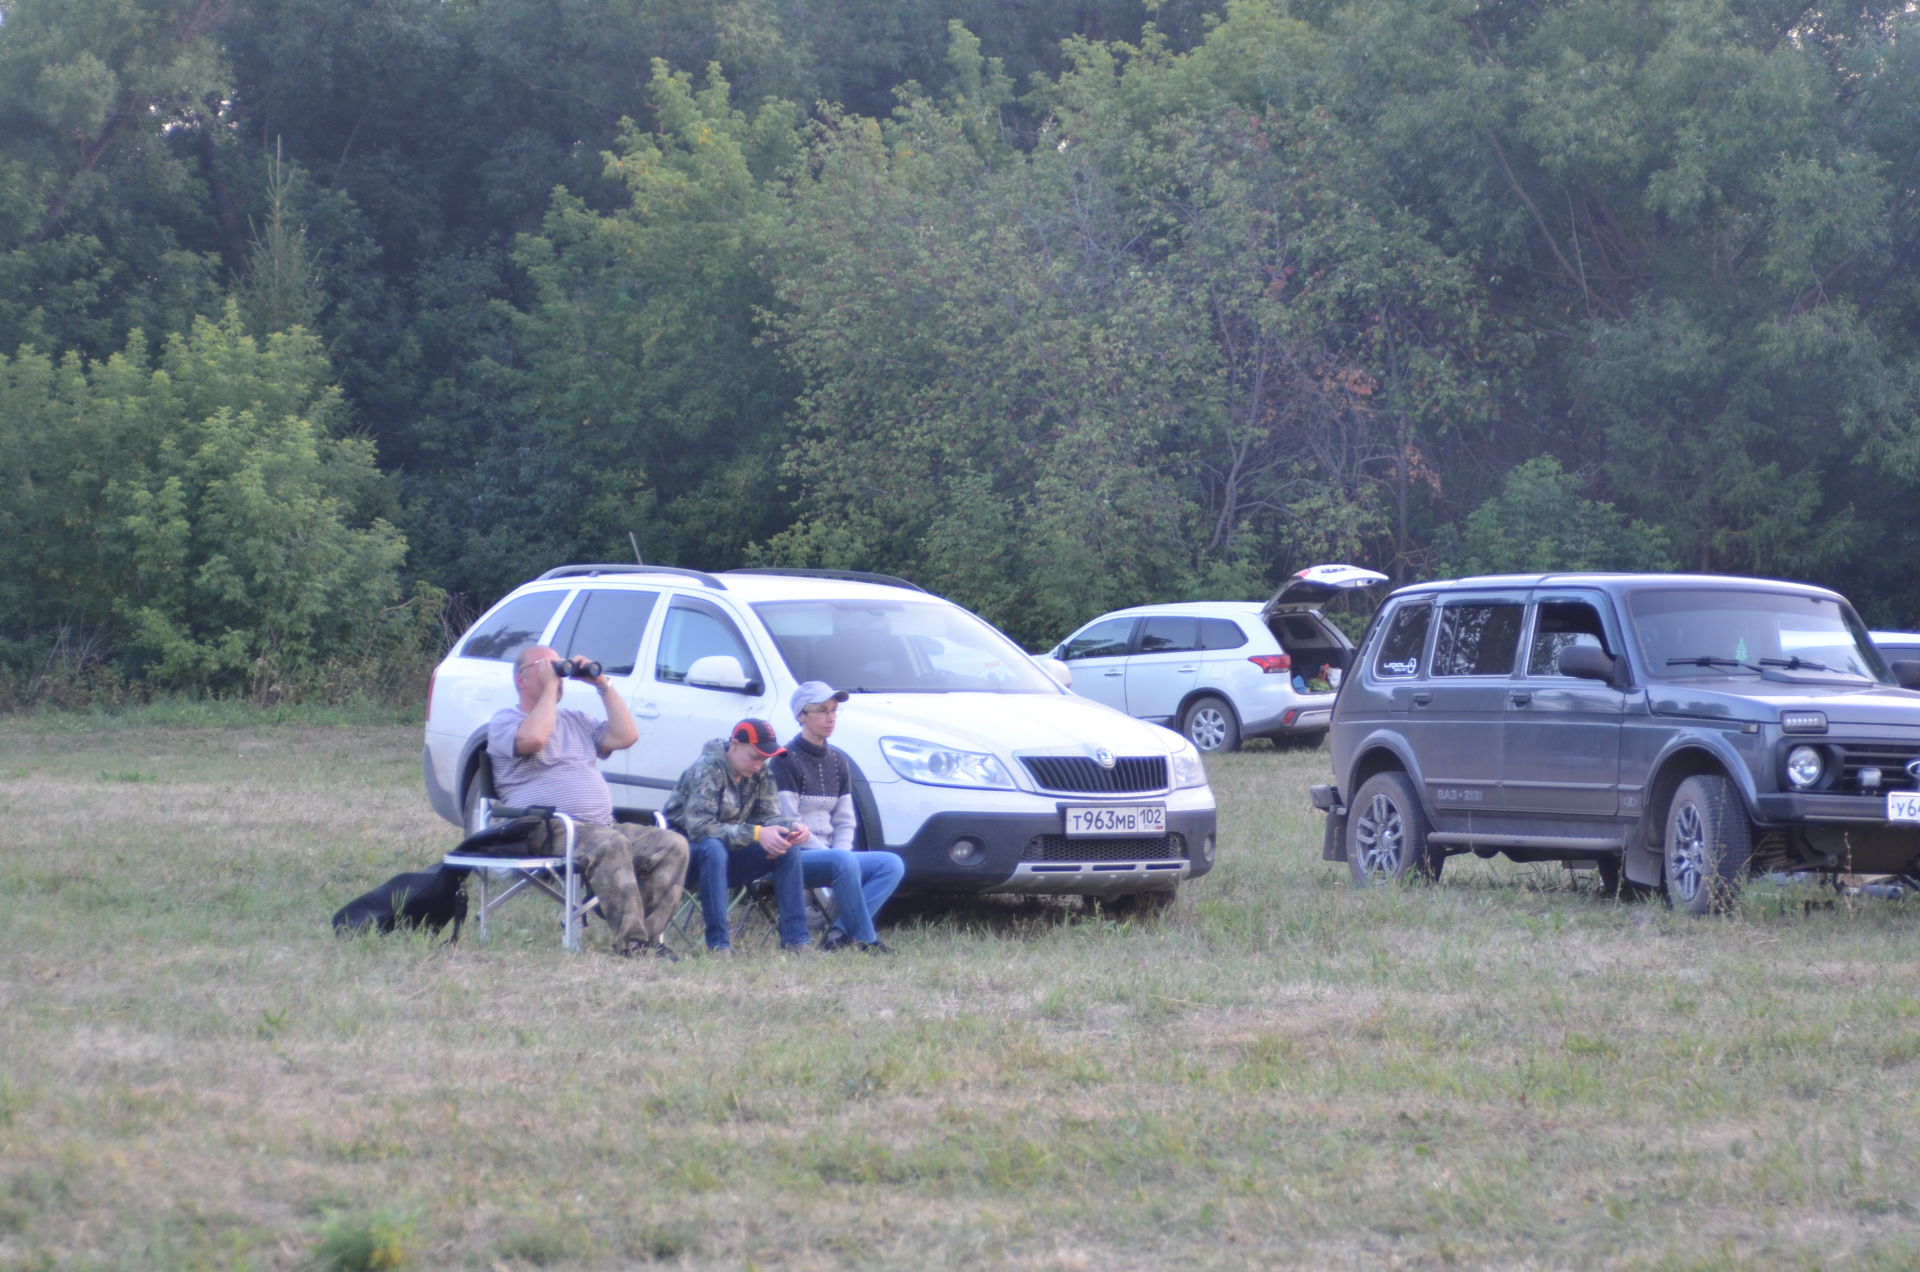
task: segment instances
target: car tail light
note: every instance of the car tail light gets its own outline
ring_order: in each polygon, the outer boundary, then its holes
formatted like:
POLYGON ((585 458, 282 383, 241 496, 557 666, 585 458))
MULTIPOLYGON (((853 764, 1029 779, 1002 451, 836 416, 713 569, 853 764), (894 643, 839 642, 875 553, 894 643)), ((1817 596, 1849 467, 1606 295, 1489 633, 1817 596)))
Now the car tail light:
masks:
POLYGON ((1251 655, 1248 660, 1255 664, 1266 674, 1286 673, 1291 671, 1291 655, 1283 653, 1278 655, 1251 655))

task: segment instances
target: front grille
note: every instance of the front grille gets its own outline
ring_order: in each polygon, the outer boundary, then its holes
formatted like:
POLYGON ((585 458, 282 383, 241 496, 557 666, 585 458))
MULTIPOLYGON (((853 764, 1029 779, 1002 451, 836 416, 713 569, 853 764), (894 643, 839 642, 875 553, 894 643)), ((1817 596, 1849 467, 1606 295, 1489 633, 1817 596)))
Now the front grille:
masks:
POLYGON ((1184 838, 1178 834, 1152 838, 1074 838, 1052 834, 1033 837, 1026 845, 1020 860, 1030 863, 1090 863, 1132 861, 1179 860, 1185 857, 1184 838))
POLYGON ((1167 785, 1167 762, 1164 756, 1117 757, 1112 768, 1106 768, 1090 757, 1056 756, 1022 756, 1021 762, 1038 786, 1047 791, 1081 794, 1136 794, 1163 791, 1167 785))
POLYGON ((1845 742, 1834 745, 1842 764, 1835 783, 1841 790, 1860 791, 1859 772, 1866 768, 1877 768, 1882 772, 1878 791, 1915 789, 1916 781, 1906 770, 1905 765, 1920 755, 1910 744, 1880 742, 1845 742))

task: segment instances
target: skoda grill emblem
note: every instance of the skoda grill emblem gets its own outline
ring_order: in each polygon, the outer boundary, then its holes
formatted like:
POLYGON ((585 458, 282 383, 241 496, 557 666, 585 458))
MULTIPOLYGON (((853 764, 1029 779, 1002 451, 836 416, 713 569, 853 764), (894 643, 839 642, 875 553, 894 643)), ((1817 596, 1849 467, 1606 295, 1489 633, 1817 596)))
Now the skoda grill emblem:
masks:
POLYGON ((1911 776, 1920 781, 1920 758, 1909 762, 1905 766, 1905 771, 1911 776))
MULTIPOLYGON (((1100 748, 1094 752, 1095 761, 1104 769, 1113 769, 1116 762, 1115 757, 1111 751, 1105 748, 1100 748)), ((1916 761, 1916 765, 1920 765, 1920 761, 1916 761)))

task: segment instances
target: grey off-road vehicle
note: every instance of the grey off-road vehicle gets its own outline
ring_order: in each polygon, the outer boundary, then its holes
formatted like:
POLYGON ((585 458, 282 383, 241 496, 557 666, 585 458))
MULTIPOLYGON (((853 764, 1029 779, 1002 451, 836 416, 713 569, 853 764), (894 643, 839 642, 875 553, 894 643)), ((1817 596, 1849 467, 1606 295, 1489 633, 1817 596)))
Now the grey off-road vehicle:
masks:
POLYGON ((1721 576, 1561 574, 1475 578, 1419 584, 1394 592, 1374 616, 1334 703, 1329 742, 1335 784, 1313 787, 1314 805, 1328 814, 1323 857, 1348 862, 1357 885, 1415 875, 1435 880, 1453 852, 1595 866, 1605 889, 1662 888, 1674 906, 1697 915, 1732 905, 1746 874, 1768 871, 1920 874, 1920 662, 1886 661, 1843 596, 1811 585, 1721 576))

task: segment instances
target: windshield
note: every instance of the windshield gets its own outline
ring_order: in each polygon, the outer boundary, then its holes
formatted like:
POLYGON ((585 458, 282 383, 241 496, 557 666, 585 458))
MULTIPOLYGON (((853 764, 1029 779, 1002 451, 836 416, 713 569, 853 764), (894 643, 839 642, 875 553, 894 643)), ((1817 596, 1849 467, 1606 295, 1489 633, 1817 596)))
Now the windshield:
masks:
POLYGON ((796 681, 821 680, 838 689, 860 692, 945 692, 1058 693, 1060 688, 1008 639, 980 619, 953 605, 913 600, 865 599, 768 602, 754 605, 796 681))
POLYGON ((1628 611, 1650 674, 1663 679, 1747 673, 1824 679, 1836 676, 1892 683, 1888 670, 1853 613, 1833 599, 1759 590, 1673 590, 1640 590, 1628 597, 1628 611))

